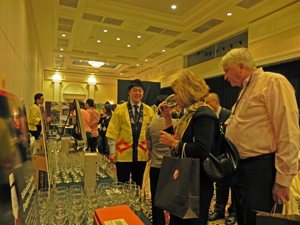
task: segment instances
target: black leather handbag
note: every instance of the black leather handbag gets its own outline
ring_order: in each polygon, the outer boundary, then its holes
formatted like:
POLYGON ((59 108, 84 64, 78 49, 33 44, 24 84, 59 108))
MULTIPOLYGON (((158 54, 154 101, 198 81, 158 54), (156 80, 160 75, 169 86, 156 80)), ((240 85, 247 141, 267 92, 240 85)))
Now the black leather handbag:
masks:
POLYGON ((203 167, 206 173, 211 180, 216 181, 220 181, 228 179, 232 177, 235 173, 239 164, 240 157, 237 149, 235 145, 227 138, 222 130, 221 130, 217 137, 213 147, 213 151, 209 155, 203 162, 203 167))

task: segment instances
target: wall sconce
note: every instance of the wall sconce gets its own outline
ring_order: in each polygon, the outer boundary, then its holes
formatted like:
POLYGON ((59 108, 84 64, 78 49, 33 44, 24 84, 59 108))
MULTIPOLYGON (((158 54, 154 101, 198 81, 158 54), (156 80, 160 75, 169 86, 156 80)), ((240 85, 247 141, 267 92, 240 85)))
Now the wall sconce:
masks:
POLYGON ((61 76, 57 74, 56 74, 52 76, 52 81, 55 83, 60 83, 62 80, 61 76))
POLYGON ((90 77, 87 81, 89 85, 94 85, 98 82, 97 81, 94 77, 90 77))

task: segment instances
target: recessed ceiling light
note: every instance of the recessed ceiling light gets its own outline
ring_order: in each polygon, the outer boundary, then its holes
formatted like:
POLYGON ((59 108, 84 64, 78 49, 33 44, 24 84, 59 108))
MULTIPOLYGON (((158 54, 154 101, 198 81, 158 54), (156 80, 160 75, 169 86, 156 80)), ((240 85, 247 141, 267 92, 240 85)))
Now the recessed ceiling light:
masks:
POLYGON ((232 16, 232 13, 227 13, 227 16, 232 16))
POLYGON ((57 70, 56 70, 57 72, 59 71, 57 70))
POLYGON ((140 34, 138 37, 137 35, 137 38, 141 38, 140 34))
POLYGON ((107 30, 104 30, 104 32, 107 32, 107 30))
POLYGON ((98 40, 96 41, 99 43, 102 41, 98 40))
POLYGON ((61 54, 59 57, 63 57, 61 54))
POLYGON ((178 7, 176 5, 172 5, 171 7, 172 9, 176 9, 178 7))
POLYGON ((136 64, 136 66, 139 66, 139 64, 136 64))
POLYGON ((131 47, 131 45, 127 45, 127 47, 131 47))
POLYGON ((123 75, 123 73, 120 73, 120 75, 123 75))
POLYGON ((163 48, 162 52, 166 52, 165 51, 163 48))
POLYGON ((91 74, 94 75, 94 73, 91 74))
POLYGON ((66 37, 66 34, 62 34, 62 37, 66 37))
POLYGON ((145 61, 148 61, 148 59, 145 59, 145 61))
POLYGON ((61 48, 59 49, 62 51, 65 49, 61 48))
POLYGON ((109 63, 106 64, 109 65, 109 63))
POLYGON ((82 62, 82 60, 79 61, 82 62))
POLYGON ((117 38, 115 39, 119 41, 120 39, 121 38, 117 38))

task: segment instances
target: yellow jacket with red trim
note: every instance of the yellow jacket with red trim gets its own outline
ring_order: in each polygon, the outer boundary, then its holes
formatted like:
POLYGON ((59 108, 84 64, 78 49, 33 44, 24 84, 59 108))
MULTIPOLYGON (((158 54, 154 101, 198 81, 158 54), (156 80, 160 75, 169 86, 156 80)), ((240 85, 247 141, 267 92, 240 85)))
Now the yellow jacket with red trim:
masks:
MULTIPOLYGON (((112 116, 106 133, 106 137, 116 140, 116 146, 117 162, 132 162, 133 157, 132 154, 132 148, 133 142, 132 131, 129 114, 127 106, 127 101, 117 107, 114 112, 112 116)), ((146 125, 155 119, 155 115, 153 110, 147 105, 143 103, 143 121, 141 131, 139 138, 138 149, 138 161, 147 161, 148 157, 146 137, 146 125)))

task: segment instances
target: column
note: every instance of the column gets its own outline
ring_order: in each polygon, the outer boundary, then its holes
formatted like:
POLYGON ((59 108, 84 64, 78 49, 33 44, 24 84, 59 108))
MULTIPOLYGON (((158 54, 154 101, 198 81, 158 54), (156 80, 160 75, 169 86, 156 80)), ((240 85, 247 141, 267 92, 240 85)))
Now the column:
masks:
POLYGON ((91 83, 89 83, 89 98, 91 99, 95 99, 95 84, 91 83))
POLYGON ((60 101, 60 85, 61 81, 53 81, 54 85, 54 90, 53 101, 58 102, 60 101))

